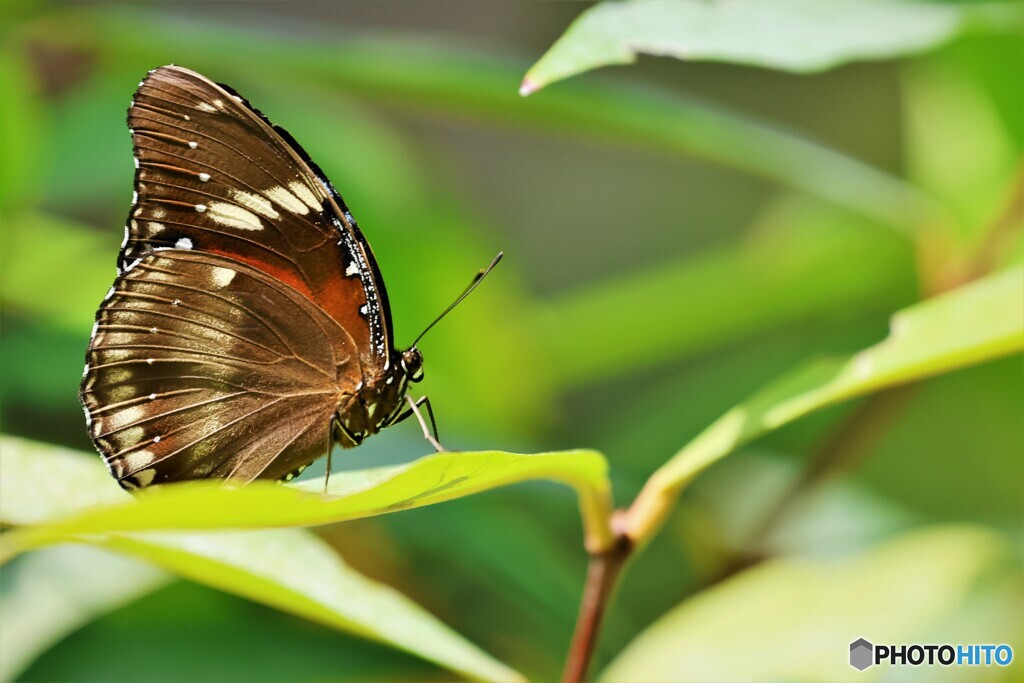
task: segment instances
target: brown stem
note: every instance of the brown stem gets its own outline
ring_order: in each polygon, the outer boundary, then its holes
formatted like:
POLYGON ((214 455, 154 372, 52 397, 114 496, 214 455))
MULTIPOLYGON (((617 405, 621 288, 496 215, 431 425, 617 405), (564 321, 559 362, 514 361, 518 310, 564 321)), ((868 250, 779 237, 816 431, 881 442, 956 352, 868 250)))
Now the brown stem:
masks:
POLYGON ((591 555, 580 609, 562 678, 563 683, 583 683, 586 679, 588 670, 598 641, 604 614, 623 566, 633 550, 633 545, 626 536, 616 531, 617 539, 615 545, 608 550, 591 555))

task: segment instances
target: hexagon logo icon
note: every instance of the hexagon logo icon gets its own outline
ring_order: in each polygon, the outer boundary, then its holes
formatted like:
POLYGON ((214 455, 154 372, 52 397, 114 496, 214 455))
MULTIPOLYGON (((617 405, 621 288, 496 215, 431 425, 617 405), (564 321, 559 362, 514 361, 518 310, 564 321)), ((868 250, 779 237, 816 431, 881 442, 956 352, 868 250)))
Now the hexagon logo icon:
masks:
POLYGON ((860 638, 850 644, 850 648, 849 661, 850 665, 860 671, 863 671, 873 664, 873 644, 863 638, 860 638))

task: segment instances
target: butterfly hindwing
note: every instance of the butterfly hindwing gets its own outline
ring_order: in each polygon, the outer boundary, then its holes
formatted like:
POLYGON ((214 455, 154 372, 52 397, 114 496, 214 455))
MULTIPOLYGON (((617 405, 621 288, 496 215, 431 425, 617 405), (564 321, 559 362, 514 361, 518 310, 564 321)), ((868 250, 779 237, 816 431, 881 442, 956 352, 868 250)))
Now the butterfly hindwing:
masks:
POLYGON ((240 261, 218 255, 182 250, 159 250, 145 256, 119 277, 100 309, 88 355, 82 393, 91 433, 113 474, 128 488, 184 478, 227 477, 247 482, 255 478, 279 478, 315 459, 327 449, 331 419, 343 387, 356 385, 361 379, 356 342, 331 317, 290 286, 240 261))

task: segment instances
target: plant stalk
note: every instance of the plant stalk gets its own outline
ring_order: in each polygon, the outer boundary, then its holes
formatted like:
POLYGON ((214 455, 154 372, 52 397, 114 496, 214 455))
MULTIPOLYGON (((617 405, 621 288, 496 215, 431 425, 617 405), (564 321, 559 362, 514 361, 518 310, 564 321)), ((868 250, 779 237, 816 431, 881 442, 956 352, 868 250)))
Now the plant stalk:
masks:
POLYGON ((587 675, 597 644, 604 615, 623 567, 633 550, 634 544, 616 529, 616 543, 610 548, 604 551, 591 554, 588 566, 587 576, 580 608, 562 679, 563 683, 582 683, 587 680, 587 675))

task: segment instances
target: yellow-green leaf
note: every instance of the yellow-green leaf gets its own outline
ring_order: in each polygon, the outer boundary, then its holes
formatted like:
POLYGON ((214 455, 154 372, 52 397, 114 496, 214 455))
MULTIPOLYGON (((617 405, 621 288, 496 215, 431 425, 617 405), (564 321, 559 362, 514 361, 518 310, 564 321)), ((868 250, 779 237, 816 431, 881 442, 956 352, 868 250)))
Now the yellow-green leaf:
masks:
MULTIPOLYGON (((1019 634, 998 616, 974 625, 966 635, 960 625, 978 579, 997 568, 1007 552, 997 535, 972 527, 941 527, 912 533, 888 542, 859 557, 842 561, 801 558, 779 559, 749 570, 680 604, 638 636, 603 673, 604 681, 701 681, 870 681, 894 672, 883 666, 859 673, 848 665, 848 644, 862 637, 874 643, 955 642, 987 642, 986 635, 1002 642, 1019 634)), ((1009 583, 1003 583, 1000 600, 1019 601, 1009 583)), ((1003 618, 1015 608, 1004 602, 1003 618)), ((968 675, 960 680, 978 680, 975 673, 968 675)))
MULTIPOLYGON (((219 488, 215 482, 160 487, 135 499, 119 489, 97 457, 10 437, 0 437, 0 524, 23 526, 0 535, 3 556, 38 546, 73 541, 130 554, 182 576, 414 654, 472 679, 518 681, 521 677, 459 636, 404 596, 355 572, 313 533, 298 529, 263 529, 259 531, 226 533, 174 533, 167 530, 240 529, 320 523, 402 509, 388 494, 422 497, 408 506, 454 498, 470 489, 457 466, 447 489, 424 490, 401 476, 414 465, 334 475, 331 485, 332 501, 322 499, 322 481, 313 483, 314 494, 292 487, 261 482, 236 491, 219 488)), ((490 481, 502 480, 502 474, 493 466, 490 481)))
POLYGON ((368 639, 375 640, 426 659, 473 680, 521 682, 522 676, 477 648, 398 591, 371 580, 347 566, 335 552, 314 534, 298 528, 251 532, 186 534, 160 533, 118 535, 91 539, 99 546, 138 557, 187 578, 368 639))
POLYGON ((0 476, 3 485, 0 507, 5 522, 16 524, 37 523, 0 537, 0 559, 37 546, 93 535, 156 530, 193 531, 318 525, 366 517, 447 501, 497 487, 530 480, 547 479, 571 485, 578 493, 588 548, 599 550, 612 544, 608 521, 612 506, 605 459, 598 453, 586 450, 522 455, 495 451, 464 453, 437 453, 404 465, 358 473, 334 473, 325 500, 322 479, 290 486, 258 481, 238 490, 226 490, 216 481, 191 482, 147 489, 135 499, 120 494, 112 480, 102 481, 99 457, 92 460, 92 472, 77 480, 64 479, 63 473, 83 469, 80 455, 4 437, 0 476), (70 501, 58 494, 66 490, 81 498, 114 503, 87 507, 67 516, 70 501))
POLYGON ((814 362, 781 379, 719 418, 673 457, 653 475, 628 513, 627 533, 636 540, 646 540, 659 527, 681 491, 697 474, 749 441, 812 412, 844 400, 1024 350, 1024 267, 1017 267, 987 277, 897 313, 892 319, 888 338, 850 357, 814 362))

